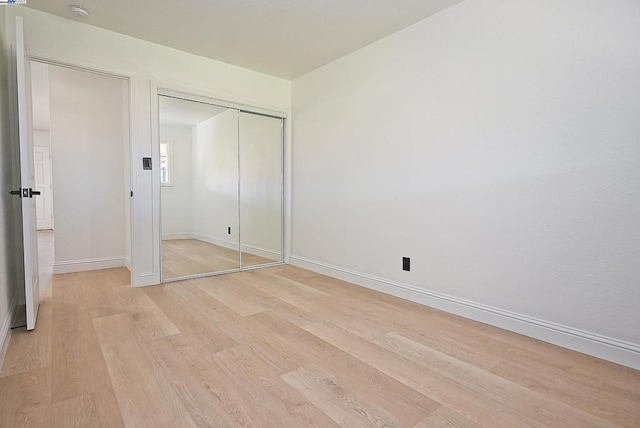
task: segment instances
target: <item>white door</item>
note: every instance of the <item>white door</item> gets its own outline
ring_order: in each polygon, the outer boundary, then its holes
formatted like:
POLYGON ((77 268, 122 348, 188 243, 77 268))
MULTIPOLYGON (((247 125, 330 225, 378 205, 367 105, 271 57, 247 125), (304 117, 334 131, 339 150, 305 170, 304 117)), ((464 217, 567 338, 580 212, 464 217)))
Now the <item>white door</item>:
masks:
POLYGON ((37 230, 46 230, 53 229, 52 196, 52 177, 50 147, 42 146, 34 146, 34 153, 35 183, 35 189, 41 194, 34 198, 36 203, 37 225, 37 230))
POLYGON ((35 180, 33 154, 33 135, 31 120, 31 103, 29 61, 27 61, 24 39, 23 22, 22 17, 16 17, 16 46, 15 50, 17 95, 18 101, 18 129, 20 160, 20 172, 23 232, 26 312, 27 329, 32 331, 35 327, 39 304, 38 258, 36 214, 36 202, 34 196, 35 180))

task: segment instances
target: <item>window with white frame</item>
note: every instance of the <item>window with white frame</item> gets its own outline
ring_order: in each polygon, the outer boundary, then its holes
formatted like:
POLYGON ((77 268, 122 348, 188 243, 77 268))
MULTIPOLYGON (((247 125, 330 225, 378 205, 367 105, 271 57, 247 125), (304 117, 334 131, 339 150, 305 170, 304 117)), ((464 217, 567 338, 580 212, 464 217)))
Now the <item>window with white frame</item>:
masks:
POLYGON ((161 185, 166 186, 172 186, 172 169, 171 165, 172 151, 172 146, 171 142, 165 142, 160 144, 160 165, 161 181, 161 185))

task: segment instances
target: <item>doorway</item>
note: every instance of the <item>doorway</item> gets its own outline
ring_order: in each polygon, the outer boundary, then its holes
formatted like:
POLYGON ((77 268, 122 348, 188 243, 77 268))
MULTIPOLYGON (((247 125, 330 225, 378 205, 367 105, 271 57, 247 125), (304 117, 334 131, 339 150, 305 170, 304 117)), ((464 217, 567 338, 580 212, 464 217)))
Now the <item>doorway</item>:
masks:
POLYGON ((131 177, 130 168, 129 103, 129 83, 127 79, 63 65, 31 60, 32 115, 36 188, 42 192, 36 198, 39 272, 42 296, 50 294, 53 275, 90 270, 131 266, 130 200, 131 177))

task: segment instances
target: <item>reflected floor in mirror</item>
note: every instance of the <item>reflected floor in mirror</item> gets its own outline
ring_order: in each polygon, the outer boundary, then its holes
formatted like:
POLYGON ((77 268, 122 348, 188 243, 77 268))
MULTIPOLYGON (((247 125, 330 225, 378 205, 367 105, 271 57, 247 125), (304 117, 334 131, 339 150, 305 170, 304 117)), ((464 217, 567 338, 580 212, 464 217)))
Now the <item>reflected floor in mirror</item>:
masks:
MULTIPOLYGON (((163 280, 221 271, 236 269, 240 267, 240 257, 238 251, 195 239, 163 240, 163 280)), ((267 258, 243 252, 242 257, 242 266, 262 265, 279 261, 274 259, 267 258)))

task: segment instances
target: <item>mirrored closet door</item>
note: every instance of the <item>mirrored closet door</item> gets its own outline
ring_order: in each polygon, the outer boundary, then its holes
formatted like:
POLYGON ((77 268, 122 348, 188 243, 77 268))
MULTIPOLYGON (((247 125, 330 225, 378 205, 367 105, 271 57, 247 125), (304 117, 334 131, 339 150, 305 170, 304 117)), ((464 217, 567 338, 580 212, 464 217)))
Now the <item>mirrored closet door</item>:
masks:
POLYGON ((283 261, 283 144, 283 119, 242 112, 239 112, 239 119, 240 207, 240 233, 241 265, 245 267, 283 261))
POLYGON ((168 281, 234 271, 283 262, 283 119, 195 101, 165 96, 159 96, 159 118, 160 170, 158 175, 161 182, 161 219, 162 281, 168 281))

